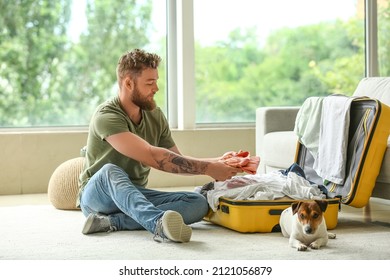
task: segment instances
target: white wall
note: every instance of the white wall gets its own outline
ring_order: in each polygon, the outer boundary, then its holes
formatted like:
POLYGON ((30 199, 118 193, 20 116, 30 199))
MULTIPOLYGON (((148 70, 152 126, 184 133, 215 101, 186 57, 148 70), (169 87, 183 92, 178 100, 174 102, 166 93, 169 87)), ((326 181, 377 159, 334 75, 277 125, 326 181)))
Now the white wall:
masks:
MULTIPOLYGON (((0 132, 0 195, 39 193, 45 193, 52 173, 62 162, 80 155, 80 149, 85 145, 87 137, 87 131, 30 131, 25 132, 0 132)), ((196 157, 209 157, 220 156, 226 151, 243 149, 255 154, 255 128, 231 128, 223 129, 216 129, 178 130, 173 132, 173 136, 182 153, 196 157)), ((212 179, 206 176, 188 176, 176 175, 153 170, 149 182, 149 187, 186 186, 193 186, 202 185, 212 179)))

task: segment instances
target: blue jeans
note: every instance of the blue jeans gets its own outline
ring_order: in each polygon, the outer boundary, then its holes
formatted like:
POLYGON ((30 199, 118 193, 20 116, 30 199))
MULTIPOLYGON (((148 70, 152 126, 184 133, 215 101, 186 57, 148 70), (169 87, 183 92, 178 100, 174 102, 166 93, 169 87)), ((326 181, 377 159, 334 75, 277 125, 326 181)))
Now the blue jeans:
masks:
POLYGON ((112 226, 119 230, 132 230, 145 229, 150 232, 154 233, 157 221, 160 219, 166 210, 173 210, 179 212, 182 216, 185 223, 190 224, 202 220, 208 211, 208 204, 206 199, 200 194, 193 192, 164 192, 145 188, 133 184, 124 170, 113 164, 106 164, 95 174, 91 177, 84 190, 81 196, 80 206, 83 213, 86 217, 91 213, 99 213, 108 215, 112 226))

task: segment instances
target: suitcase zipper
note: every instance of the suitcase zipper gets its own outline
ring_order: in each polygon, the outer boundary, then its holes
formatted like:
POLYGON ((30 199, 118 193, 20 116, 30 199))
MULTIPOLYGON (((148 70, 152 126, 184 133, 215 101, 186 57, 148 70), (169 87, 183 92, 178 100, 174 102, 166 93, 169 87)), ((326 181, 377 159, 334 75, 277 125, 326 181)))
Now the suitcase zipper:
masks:
POLYGON ((331 183, 331 185, 329 189, 329 192, 334 192, 337 186, 337 184, 335 183, 331 183))
POLYGON ((367 121, 372 109, 367 109, 364 117, 363 126, 363 130, 365 135, 365 139, 367 137, 368 133, 367 125, 367 121))
MULTIPOLYGON (((376 106, 376 112, 374 112, 375 117, 373 121, 369 132, 367 128, 368 138, 366 142, 366 144, 368 147, 371 143, 374 133, 371 133, 371 131, 375 131, 377 125, 379 120, 379 116, 381 116, 381 112, 382 108, 381 109, 381 104, 379 101, 375 100, 376 106)), ((348 196, 349 200, 344 200, 346 201, 342 203, 348 204, 352 204, 351 203, 353 200, 357 191, 355 187, 354 190, 351 192, 350 192, 348 196)), ((367 151, 365 151, 362 155, 362 159, 361 157, 362 162, 364 162, 367 155, 367 151)), ((360 180, 360 175, 359 171, 356 175, 356 182, 359 182, 360 180)))
MULTIPOLYGON (((365 142, 367 137, 369 133, 367 125, 370 114, 372 110, 373 109, 369 108, 365 110, 365 112, 362 121, 357 130, 360 131, 359 135, 363 136, 363 143, 365 142)), ((355 141, 353 149, 353 154, 351 158, 351 162, 355 162, 356 158, 356 154, 357 148, 358 145, 361 140, 360 137, 356 139, 355 140, 355 141)), ((351 198, 354 194, 356 190, 355 188, 351 188, 349 192, 342 200, 343 203, 347 203, 351 198)), ((356 182, 356 176, 353 176, 352 173, 357 173, 353 171, 351 167, 349 170, 349 175, 351 179, 351 185, 355 184, 356 182)))

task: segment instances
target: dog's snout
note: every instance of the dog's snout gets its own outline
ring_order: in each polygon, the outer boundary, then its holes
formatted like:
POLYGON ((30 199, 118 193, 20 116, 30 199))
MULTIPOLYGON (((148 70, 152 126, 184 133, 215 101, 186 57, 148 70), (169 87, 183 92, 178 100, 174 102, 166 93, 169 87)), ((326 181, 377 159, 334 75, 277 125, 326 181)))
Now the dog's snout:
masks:
POLYGON ((308 227, 305 227, 305 233, 307 234, 311 234, 312 232, 312 228, 310 226, 306 226, 308 227))

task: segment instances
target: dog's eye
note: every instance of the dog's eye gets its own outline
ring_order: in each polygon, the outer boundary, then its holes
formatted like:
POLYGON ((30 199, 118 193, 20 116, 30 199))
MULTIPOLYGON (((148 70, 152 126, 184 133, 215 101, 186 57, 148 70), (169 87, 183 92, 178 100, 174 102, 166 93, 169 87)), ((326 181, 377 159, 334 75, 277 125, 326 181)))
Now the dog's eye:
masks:
POLYGON ((319 214, 315 213, 313 215, 314 220, 315 218, 316 220, 319 216, 319 214))
POLYGON ((301 220, 302 219, 306 218, 305 217, 305 216, 302 212, 300 215, 301 220))

